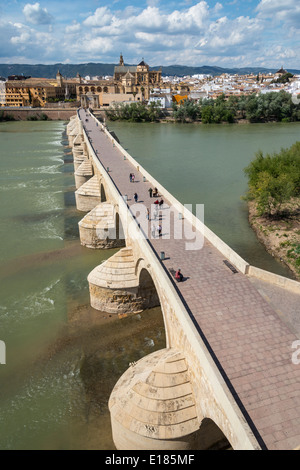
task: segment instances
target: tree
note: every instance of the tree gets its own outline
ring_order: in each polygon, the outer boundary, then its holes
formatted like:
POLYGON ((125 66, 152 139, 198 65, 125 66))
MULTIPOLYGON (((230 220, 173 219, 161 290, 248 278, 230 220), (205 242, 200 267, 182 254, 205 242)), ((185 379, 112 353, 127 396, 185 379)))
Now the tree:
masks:
POLYGON ((257 203, 257 207, 259 215, 265 214, 268 216, 279 216, 282 204, 290 200, 294 193, 294 185, 287 174, 282 174, 277 177, 272 176, 269 172, 265 171, 258 176, 257 185, 253 191, 253 195, 257 203))
POLYGON ((148 117, 150 121, 158 121, 162 114, 162 111, 159 103, 155 102, 151 102, 149 106, 148 104, 148 117))
POLYGON ((194 101, 186 99, 184 102, 179 105, 178 106, 176 102, 172 104, 173 110, 173 116, 176 120, 181 122, 194 121, 198 119, 200 115, 200 111, 199 107, 194 101))
POLYGON ((279 217, 281 214, 281 209, 283 204, 290 201, 292 198, 300 196, 300 142, 298 142, 289 149, 282 149, 280 153, 271 155, 267 154, 265 157, 260 150, 256 155, 255 159, 244 169, 245 173, 248 177, 248 184, 249 188, 248 192, 247 199, 256 201, 259 215, 265 214, 270 217, 279 217))
POLYGON ((205 124, 214 122, 214 118, 213 107, 210 105, 204 105, 201 109, 201 118, 203 123, 205 124))

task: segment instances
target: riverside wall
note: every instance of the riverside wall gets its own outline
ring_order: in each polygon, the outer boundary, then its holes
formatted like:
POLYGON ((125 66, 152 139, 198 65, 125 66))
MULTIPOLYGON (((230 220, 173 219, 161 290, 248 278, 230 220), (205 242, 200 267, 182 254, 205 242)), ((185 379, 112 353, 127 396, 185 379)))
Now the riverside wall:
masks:
POLYGON ((71 116, 73 116, 76 109, 72 108, 64 108, 59 108, 0 108, 0 111, 4 111, 4 117, 7 115, 12 117, 16 120, 28 120, 32 116, 36 116, 39 120, 42 114, 47 115, 49 120, 62 120, 66 121, 70 120, 71 116))

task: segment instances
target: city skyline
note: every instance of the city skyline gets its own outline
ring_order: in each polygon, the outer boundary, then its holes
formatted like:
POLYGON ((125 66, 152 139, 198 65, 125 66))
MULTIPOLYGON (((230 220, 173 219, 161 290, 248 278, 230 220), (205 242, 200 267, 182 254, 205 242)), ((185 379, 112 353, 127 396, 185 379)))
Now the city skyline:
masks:
POLYGON ((71 2, 67 0, 62 3, 57 0, 33 2, 13 0, 0 6, 0 63, 20 63, 35 64, 100 62, 105 63, 117 63, 121 51, 126 63, 137 63, 143 58, 151 65, 171 65, 175 64, 196 66, 207 65, 226 67, 238 67, 255 66, 271 68, 279 67, 299 69, 300 63, 296 53, 300 46, 300 5, 298 0, 287 0, 284 4, 279 0, 266 0, 200 1, 184 0, 180 2, 152 0, 145 1, 127 0, 116 0, 112 2, 93 0, 87 0, 84 4, 76 0, 71 2))

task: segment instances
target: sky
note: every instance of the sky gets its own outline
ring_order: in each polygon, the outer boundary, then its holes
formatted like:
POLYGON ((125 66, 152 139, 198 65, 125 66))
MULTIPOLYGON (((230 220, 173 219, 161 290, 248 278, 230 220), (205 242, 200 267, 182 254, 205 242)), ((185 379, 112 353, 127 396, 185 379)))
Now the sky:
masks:
POLYGON ((74 64, 92 62, 117 64, 122 52, 126 64, 138 64, 143 58, 150 66, 183 65, 197 66, 210 65, 224 67, 256 67, 300 69, 300 0, 222 0, 218 1, 168 0, 101 0, 42 0, 35 2, 12 0, 0 0, 0 63, 52 64, 57 63, 70 63, 74 64))

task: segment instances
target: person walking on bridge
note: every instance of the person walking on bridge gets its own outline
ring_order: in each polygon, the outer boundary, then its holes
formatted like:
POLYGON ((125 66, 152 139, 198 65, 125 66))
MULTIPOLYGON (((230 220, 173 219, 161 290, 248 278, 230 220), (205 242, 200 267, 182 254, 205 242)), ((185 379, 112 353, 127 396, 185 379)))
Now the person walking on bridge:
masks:
POLYGON ((159 224, 157 228, 158 236, 159 238, 161 236, 162 232, 162 226, 159 224))

